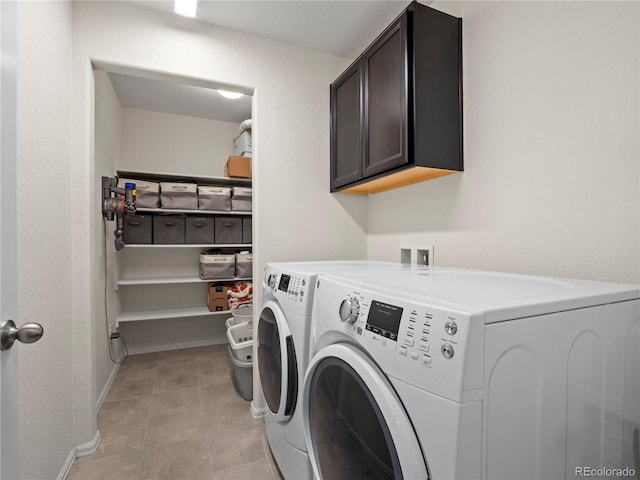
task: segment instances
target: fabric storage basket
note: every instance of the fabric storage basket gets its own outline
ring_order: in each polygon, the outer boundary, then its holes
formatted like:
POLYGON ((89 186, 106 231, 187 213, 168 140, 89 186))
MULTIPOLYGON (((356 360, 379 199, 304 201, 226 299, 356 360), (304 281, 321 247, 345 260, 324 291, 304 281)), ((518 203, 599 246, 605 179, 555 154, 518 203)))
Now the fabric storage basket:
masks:
POLYGON ((118 188, 125 189, 125 183, 130 182, 136 184, 136 206, 140 208, 160 208, 160 183, 154 182, 121 178, 118 181, 118 188))
POLYGON ((185 244, 212 244, 214 240, 214 221, 213 217, 204 217, 186 216, 185 237, 185 244))
POLYGON ((252 360, 253 344, 253 326, 245 322, 231 326, 226 332, 228 340, 234 355, 239 359, 243 361, 252 360))
POLYGON ((214 243, 219 244, 242 244, 242 218, 233 216, 216 216, 214 222, 214 243))
POLYGON ((126 215, 124 217, 124 228, 123 237, 125 244, 152 244, 152 217, 149 215, 141 215, 137 214, 132 216, 126 215))
POLYGON ((185 216, 181 215, 153 215, 153 244, 185 244, 185 216))
POLYGON ((232 279, 235 275, 235 255, 231 254, 232 255, 214 254, 204 253, 200 255, 200 279, 207 280, 232 279))
POLYGON ((160 184, 160 190, 161 204, 162 208, 179 209, 198 209, 197 185, 192 183, 184 183, 162 182, 160 184))
POLYGON ((202 186, 198 186, 198 208, 202 210, 227 211, 231 210, 231 187, 202 186))
POLYGON ((252 217, 244 217, 242 220, 242 244, 252 244, 252 217))
POLYGON ((248 187, 233 187, 232 191, 231 204, 231 211, 252 211, 252 188, 248 187))
POLYGON ((252 278, 252 253, 239 253, 235 255, 236 259, 236 277, 241 278, 252 278))

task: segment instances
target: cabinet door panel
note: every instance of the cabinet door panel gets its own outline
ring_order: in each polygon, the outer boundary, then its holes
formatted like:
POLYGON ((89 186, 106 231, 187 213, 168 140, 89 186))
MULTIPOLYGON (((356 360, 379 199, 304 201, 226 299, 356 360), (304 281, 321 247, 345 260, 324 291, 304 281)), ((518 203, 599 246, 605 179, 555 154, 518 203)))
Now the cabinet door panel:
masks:
POLYGON ((331 146, 331 187, 332 191, 336 188, 360 179, 362 175, 362 165, 361 158, 362 146, 361 101, 361 70, 358 63, 346 71, 331 87, 331 104, 332 118, 331 133, 332 137, 331 146))
POLYGON ((409 159, 407 153, 407 106, 408 84, 408 63, 406 43, 406 16, 404 16, 388 30, 384 35, 365 52, 363 61, 365 88, 366 95, 364 105, 364 161, 363 172, 365 177, 376 174, 407 163, 409 159))

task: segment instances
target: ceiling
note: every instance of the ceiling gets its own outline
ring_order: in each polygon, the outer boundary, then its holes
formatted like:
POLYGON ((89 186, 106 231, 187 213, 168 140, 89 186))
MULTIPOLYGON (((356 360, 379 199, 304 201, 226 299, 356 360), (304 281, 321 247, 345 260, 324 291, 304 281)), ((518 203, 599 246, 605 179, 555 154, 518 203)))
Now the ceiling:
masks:
POLYGON ((209 88, 161 80, 110 72, 109 75, 115 91, 124 107, 135 108, 236 123, 251 118, 251 111, 252 97, 247 95, 237 99, 228 99, 219 94, 217 90, 209 88))
MULTIPOLYGON (((238 0, 232 1, 198 0, 198 17, 193 20, 270 38, 348 58, 354 58, 409 4, 409 0, 358 0, 354 1, 334 0, 290 0, 286 1, 258 0, 238 0)), ((131 4, 173 15, 173 0, 125 0, 131 4)))
MULTIPOLYGON (((409 4, 408 0, 361 0, 357 1, 307 0, 274 1, 268 0, 237 0, 233 1, 199 0, 197 18, 188 21, 201 22, 274 39, 347 58, 354 58, 409 4)), ((251 97, 246 95, 236 101, 223 98, 216 90, 200 86, 188 85, 172 81, 111 72, 110 77, 115 91, 123 106, 238 123, 251 117, 251 97)), ((173 0, 122 0, 136 6, 173 15, 173 0)))

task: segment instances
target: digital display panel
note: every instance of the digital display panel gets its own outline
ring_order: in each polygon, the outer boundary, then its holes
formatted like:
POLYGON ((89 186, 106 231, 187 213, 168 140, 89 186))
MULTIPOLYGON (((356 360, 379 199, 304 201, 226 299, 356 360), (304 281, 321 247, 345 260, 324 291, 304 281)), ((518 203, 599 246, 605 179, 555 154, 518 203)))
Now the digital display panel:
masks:
POLYGON ((366 326, 366 330, 370 331, 375 334, 380 335, 395 341, 397 340, 400 322, 402 316, 403 308, 373 300, 370 307, 366 326))
POLYGON ((282 274, 279 282, 278 289, 287 293, 289 285, 291 277, 290 275, 282 274))

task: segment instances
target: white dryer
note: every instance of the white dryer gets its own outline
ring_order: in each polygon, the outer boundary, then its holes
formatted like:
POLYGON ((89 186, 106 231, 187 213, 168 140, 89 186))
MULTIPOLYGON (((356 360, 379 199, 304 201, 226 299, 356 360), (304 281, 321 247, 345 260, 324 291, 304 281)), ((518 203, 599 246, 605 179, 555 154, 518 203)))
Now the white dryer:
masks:
POLYGON ((296 262, 268 263, 265 268, 262 305, 257 328, 257 358, 259 376, 266 405, 265 428, 271 451, 285 479, 303 480, 313 478, 304 438, 301 406, 302 384, 309 357, 309 340, 312 306, 316 279, 318 274, 332 272, 348 273, 387 270, 400 270, 408 267, 395 263, 360 261, 320 261, 316 262, 296 262))
POLYGON ((432 268, 427 270, 373 274, 323 275, 318 278, 312 320, 310 360, 303 389, 305 439, 316 479, 558 479, 600 475, 638 477, 638 453, 632 442, 640 426, 640 290, 638 286, 534 277, 457 269, 432 268))

